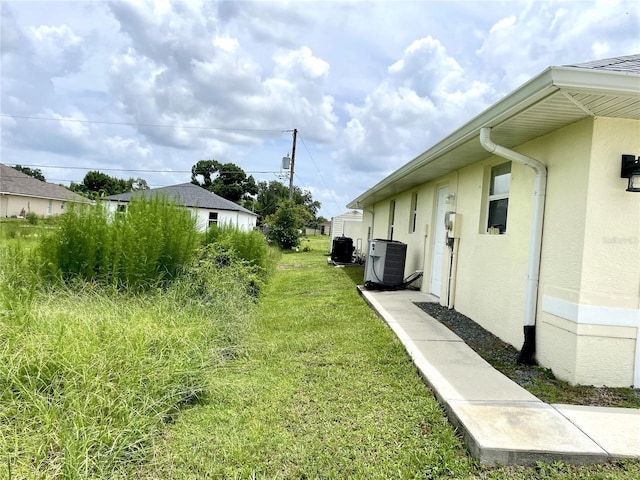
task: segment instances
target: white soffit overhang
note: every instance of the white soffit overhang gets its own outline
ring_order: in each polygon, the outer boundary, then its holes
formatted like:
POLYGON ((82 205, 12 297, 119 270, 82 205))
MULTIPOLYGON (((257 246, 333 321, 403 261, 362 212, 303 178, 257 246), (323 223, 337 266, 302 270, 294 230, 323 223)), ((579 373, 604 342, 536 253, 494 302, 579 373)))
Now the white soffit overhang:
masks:
POLYGON ((360 209, 484 159, 490 155, 481 147, 478 136, 481 127, 492 127, 492 140, 501 145, 512 148, 586 118, 598 116, 631 119, 640 119, 640 76, 636 74, 569 67, 550 67, 426 151, 397 170, 349 203, 346 207, 360 209))

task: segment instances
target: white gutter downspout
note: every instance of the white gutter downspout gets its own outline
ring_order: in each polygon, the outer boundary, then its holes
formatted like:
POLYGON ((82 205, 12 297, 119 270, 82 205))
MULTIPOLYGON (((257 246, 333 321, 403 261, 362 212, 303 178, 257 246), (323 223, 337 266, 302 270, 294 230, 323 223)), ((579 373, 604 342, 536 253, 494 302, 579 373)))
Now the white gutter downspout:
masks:
POLYGON ((540 263, 547 176, 547 170, 545 165, 537 160, 496 144, 490 139, 491 128, 483 126, 480 130, 480 142, 484 149, 501 157, 529 167, 535 171, 534 196, 534 201, 532 214, 526 290, 525 303, 524 330, 524 343, 518 359, 518 363, 534 364, 533 356, 535 352, 535 329, 540 263))

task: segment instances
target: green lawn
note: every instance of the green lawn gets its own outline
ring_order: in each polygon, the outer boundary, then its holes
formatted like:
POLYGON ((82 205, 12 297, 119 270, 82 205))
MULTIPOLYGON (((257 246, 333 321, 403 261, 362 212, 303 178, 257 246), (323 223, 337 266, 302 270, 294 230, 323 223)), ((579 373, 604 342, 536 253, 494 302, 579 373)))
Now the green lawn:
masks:
POLYGON ((394 335, 356 293, 355 284, 362 281, 362 268, 335 268, 326 264, 327 238, 316 237, 304 242, 300 252, 283 254, 280 266, 264 292, 243 347, 226 362, 212 368, 208 376, 209 393, 201 402, 180 414, 156 444, 153 458, 137 476, 143 478, 182 479, 205 478, 380 478, 451 478, 514 479, 555 478, 628 479, 640 477, 640 462, 619 462, 603 466, 575 467, 560 464, 540 465, 536 468, 480 468, 467 454, 463 444, 394 335))
POLYGON ((0 218, 0 241, 4 245, 21 245, 26 246, 35 244, 37 240, 49 231, 55 223, 56 218, 40 219, 34 218, 31 222, 25 219, 0 218))

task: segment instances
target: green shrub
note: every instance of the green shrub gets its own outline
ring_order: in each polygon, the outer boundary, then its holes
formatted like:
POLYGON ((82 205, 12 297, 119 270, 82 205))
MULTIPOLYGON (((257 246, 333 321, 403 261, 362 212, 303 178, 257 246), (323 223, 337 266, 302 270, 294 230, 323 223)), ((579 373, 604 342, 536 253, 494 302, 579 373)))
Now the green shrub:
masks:
POLYGON ((215 244, 221 249, 233 252, 234 256, 247 262, 252 266, 257 267, 257 273, 261 278, 265 278, 273 270, 274 264, 273 253, 268 244, 265 237, 261 232, 256 230, 248 231, 242 231, 232 226, 228 225, 218 226, 212 225, 205 236, 203 245, 215 244))
POLYGON ((300 232, 303 230, 310 219, 311 215, 307 209, 291 200, 287 200, 280 203, 276 212, 268 217, 265 221, 269 226, 268 238, 282 249, 290 249, 298 246, 299 242, 300 232))
MULTIPOLYGON (((223 297, 212 294, 216 292, 229 292, 233 295, 256 297, 265 280, 265 270, 258 266, 239 257, 234 249, 218 243, 210 243, 200 248, 192 263, 179 280, 176 287, 182 291, 182 296, 200 302, 209 303, 214 299, 219 300, 223 297)), ((214 310, 218 308, 222 309, 226 308, 223 303, 213 306, 214 310)))
POLYGON ((39 220, 39 216, 36 213, 32 212, 28 212, 25 217, 27 221, 30 225, 34 225, 38 224, 39 220))
POLYGON ((133 198, 126 213, 110 214, 105 205, 73 207, 61 217, 54 233, 43 240, 40 250, 45 274, 48 278, 59 278, 66 282, 74 278, 114 285, 134 290, 144 290, 176 278, 182 268, 189 260, 197 245, 197 235, 195 222, 188 210, 177 206, 165 198, 154 197, 149 199, 133 198))

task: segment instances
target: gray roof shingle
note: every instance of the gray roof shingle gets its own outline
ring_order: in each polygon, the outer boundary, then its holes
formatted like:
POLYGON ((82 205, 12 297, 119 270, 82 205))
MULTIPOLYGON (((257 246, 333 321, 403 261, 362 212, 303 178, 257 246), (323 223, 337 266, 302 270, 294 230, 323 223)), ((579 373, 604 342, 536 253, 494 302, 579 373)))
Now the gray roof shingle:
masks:
POLYGON ((138 195, 151 196, 160 195, 165 195, 170 199, 174 200, 179 204, 188 207, 218 210, 236 211, 258 216, 256 214, 231 201, 217 195, 203 188, 191 183, 185 183, 176 185, 146 190, 124 193, 105 197, 105 200, 124 202, 129 202, 133 196, 138 195))
POLYGON ((567 67, 572 67, 597 70, 601 70, 614 71, 626 73, 640 74, 640 54, 634 54, 636 55, 621 56, 587 62, 578 64, 568 65, 564 65, 567 67))
POLYGON ((88 203, 90 200, 69 190, 62 186, 41 181, 6 165, 0 163, 0 193, 5 194, 43 198, 57 200, 88 203))

